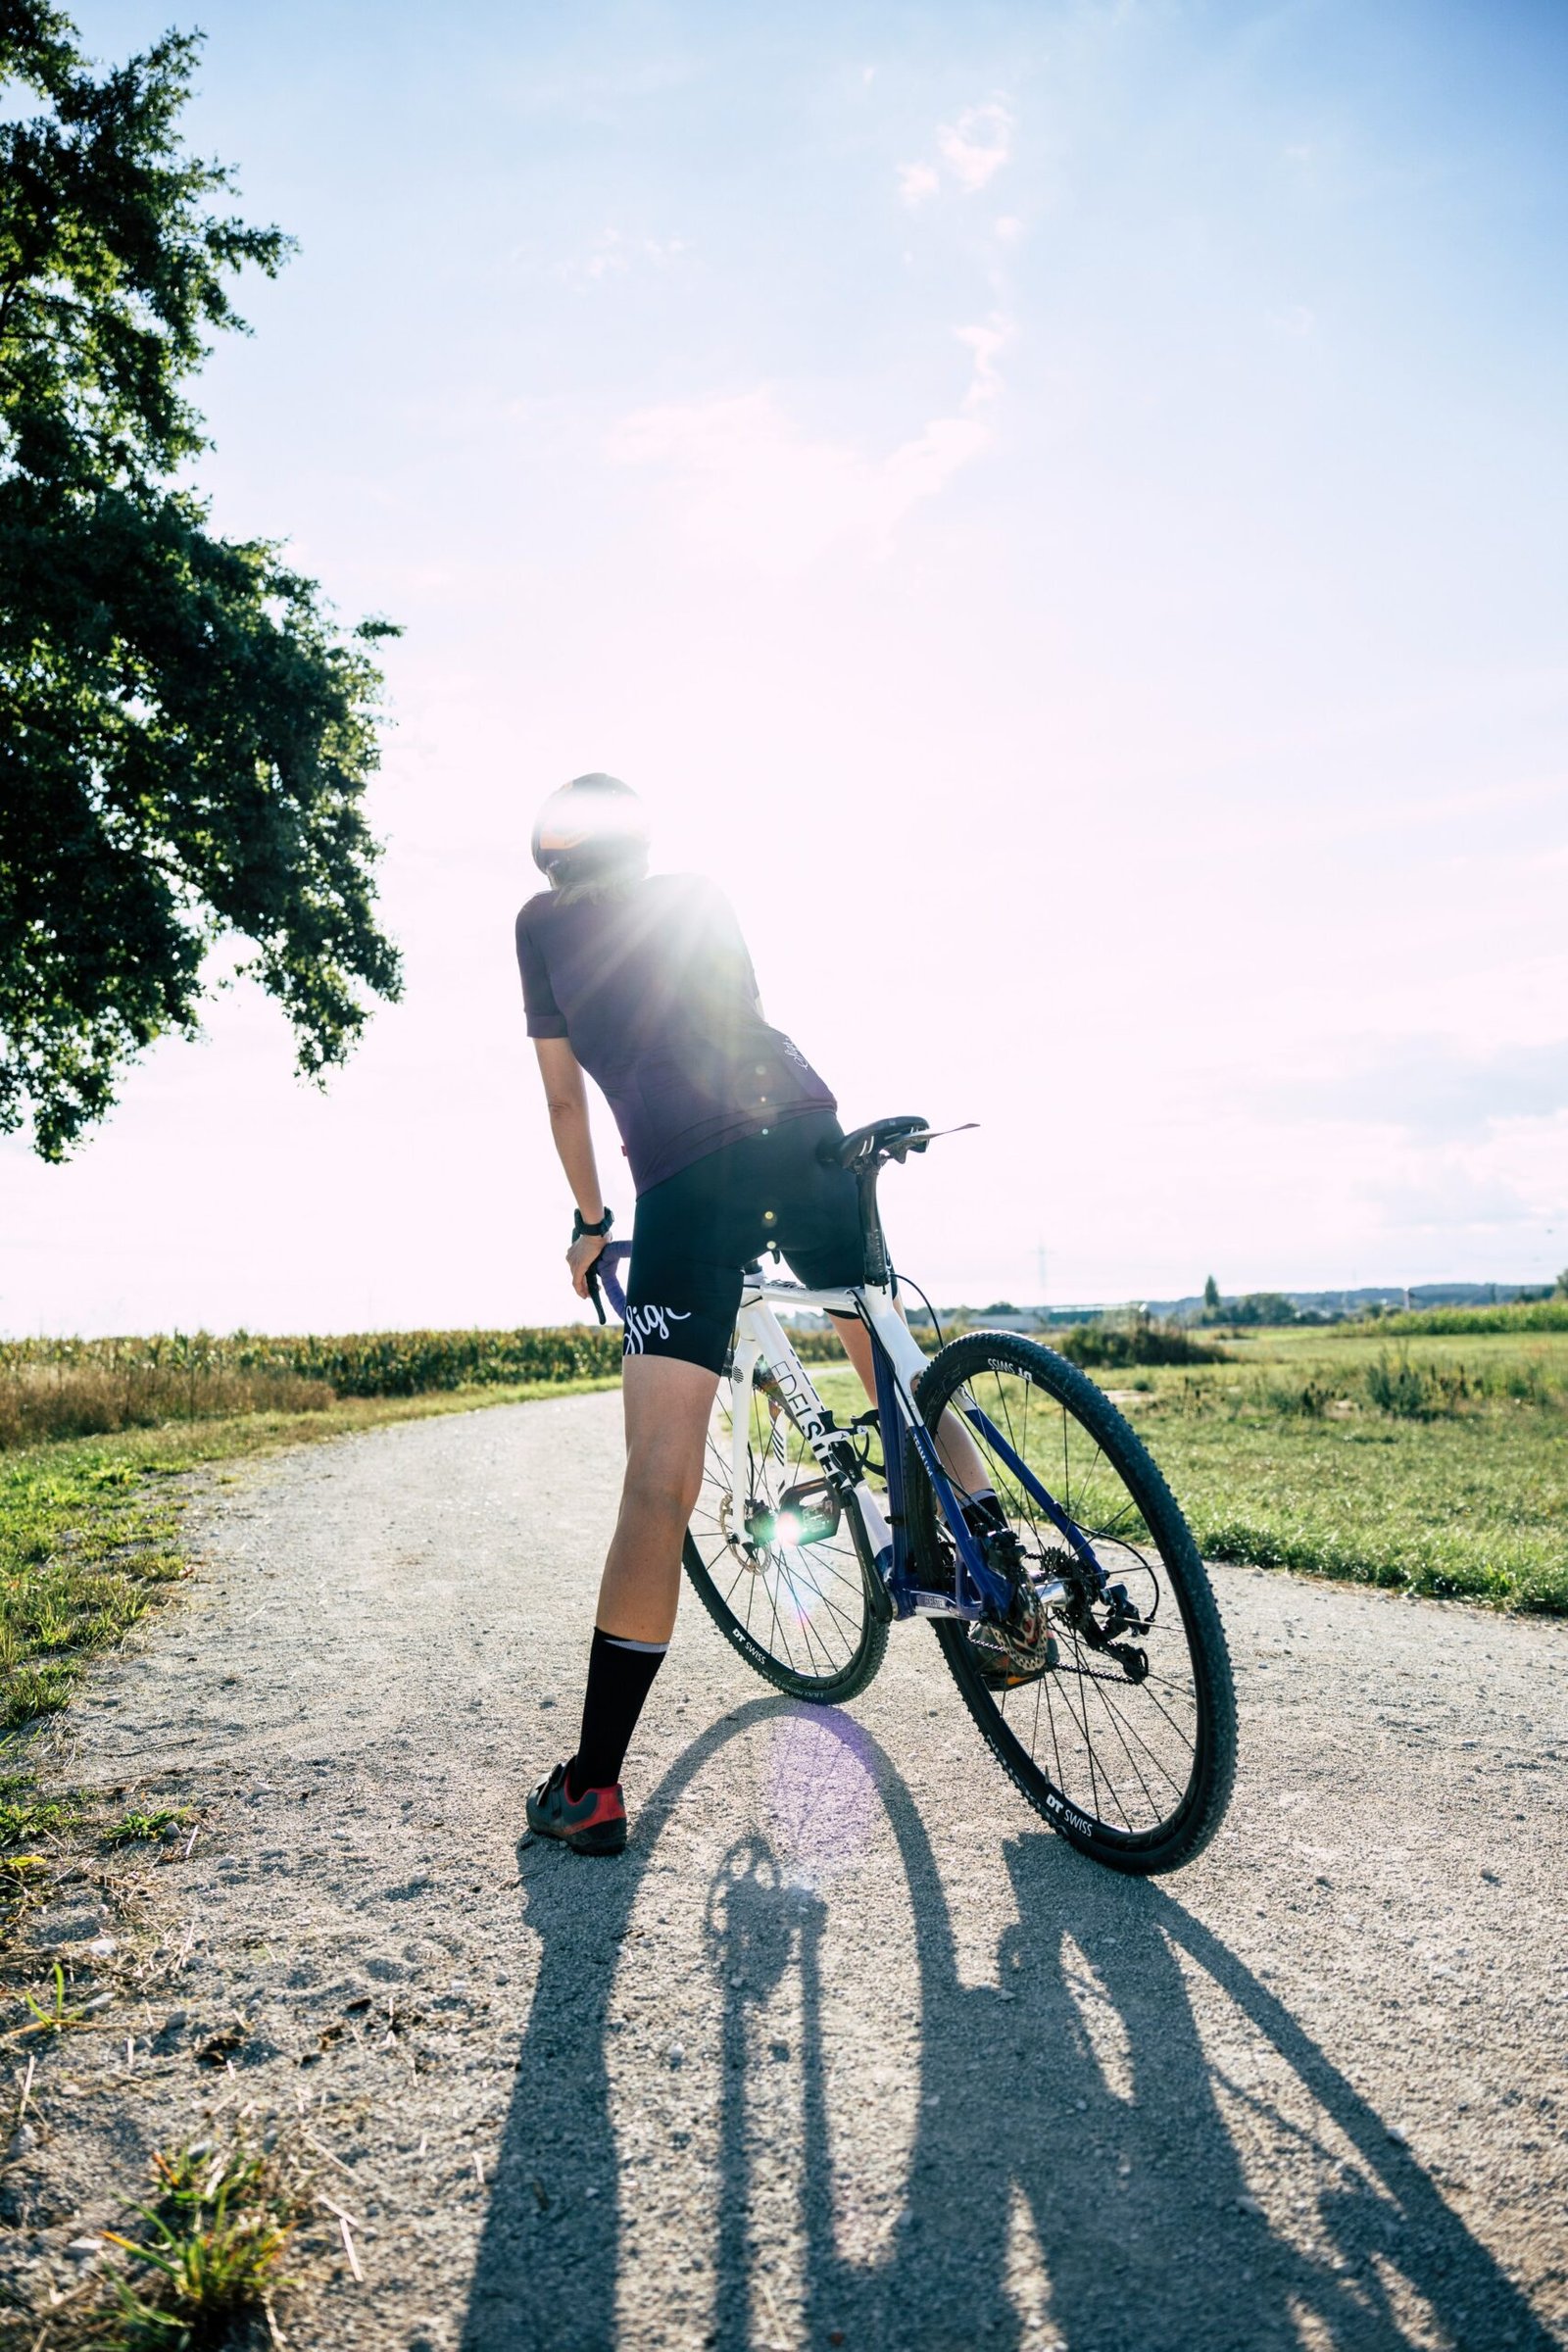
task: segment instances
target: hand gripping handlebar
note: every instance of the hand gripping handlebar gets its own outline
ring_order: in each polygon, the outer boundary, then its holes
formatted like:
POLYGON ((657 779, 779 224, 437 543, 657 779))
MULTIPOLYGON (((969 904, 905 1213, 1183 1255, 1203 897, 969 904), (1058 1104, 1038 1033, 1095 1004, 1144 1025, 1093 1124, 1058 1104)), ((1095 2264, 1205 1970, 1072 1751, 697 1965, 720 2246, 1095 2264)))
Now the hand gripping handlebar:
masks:
POLYGON ((619 1262, 631 1256, 631 1243, 612 1243, 602 1250, 587 1270, 587 1286, 601 1324, 608 1323, 604 1301, 607 1297, 617 1319, 625 1322, 626 1296, 616 1271, 619 1262))

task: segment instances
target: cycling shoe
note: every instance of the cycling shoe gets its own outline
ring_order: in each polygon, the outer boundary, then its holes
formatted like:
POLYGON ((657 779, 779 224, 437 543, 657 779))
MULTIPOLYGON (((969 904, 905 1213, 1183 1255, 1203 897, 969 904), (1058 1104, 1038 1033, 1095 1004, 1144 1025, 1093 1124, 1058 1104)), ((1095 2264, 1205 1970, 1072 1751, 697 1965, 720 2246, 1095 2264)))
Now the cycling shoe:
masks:
POLYGON ((555 1839, 583 1854, 608 1855, 623 1852, 627 1841, 627 1827, 621 1785, 586 1789, 576 1798, 567 1793, 567 1764, 563 1762, 528 1794, 525 1807, 528 1829, 537 1837, 555 1839))

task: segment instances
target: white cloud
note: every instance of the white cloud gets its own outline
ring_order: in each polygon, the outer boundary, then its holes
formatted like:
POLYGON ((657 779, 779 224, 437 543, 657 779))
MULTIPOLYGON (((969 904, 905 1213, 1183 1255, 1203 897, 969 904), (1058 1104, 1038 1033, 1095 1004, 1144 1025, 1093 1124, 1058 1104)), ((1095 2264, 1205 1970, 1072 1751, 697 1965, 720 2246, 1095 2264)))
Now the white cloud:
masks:
POLYGON ((955 124, 940 126, 937 135, 938 149, 949 170, 966 193, 983 188, 1010 158, 1014 118, 1004 104, 994 101, 964 110, 955 124))
MULTIPOLYGON (((954 123, 939 126, 935 136, 942 167, 923 161, 898 166, 899 192, 904 203, 913 210, 940 192, 944 174, 967 195, 983 189, 1011 157, 1014 120, 1008 108, 998 99, 965 109, 954 123)), ((1017 234, 1021 221, 998 222, 999 235, 1017 234)))
POLYGON ((996 397, 1003 386, 997 363, 1000 354, 1011 337, 1014 322, 1003 315, 995 313, 988 321, 954 329, 956 339, 970 350, 973 356, 973 373, 962 403, 964 410, 970 412, 996 397))
POLYGON ((912 210, 937 193, 940 187, 940 175, 933 166, 923 163, 902 165, 898 170, 899 191, 902 201, 912 210))
POLYGON ((981 414, 1002 387, 997 359, 1010 331, 1007 320, 995 319, 954 330, 972 355, 971 377, 956 414, 931 418, 919 433, 879 458, 850 444, 809 437, 768 388, 642 410, 623 418, 608 437, 607 454, 613 464, 657 468, 668 481, 679 533, 707 554, 781 574, 795 573, 834 549, 850 547, 873 558, 883 554, 899 524, 915 506, 935 496, 987 447, 992 431, 981 414))
POLYGON ((1474 1048, 1457 1039, 1434 1034, 1368 1040, 1349 1037, 1336 1042, 1317 1071, 1295 1067, 1289 1083, 1258 1088, 1259 1099, 1278 1111, 1397 1129, 1419 1139, 1459 1143, 1481 1138, 1511 1122, 1568 1117, 1568 1038, 1474 1048))
POLYGON ((854 542, 877 553, 911 507, 934 494, 983 447, 988 435, 982 422, 968 415, 933 419, 919 435, 878 460, 849 445, 808 437, 769 389, 650 409, 627 416, 610 437, 608 454, 613 462, 660 468, 672 482, 678 530, 707 553, 783 574, 799 571, 835 547, 854 542))
POLYGON ((998 218, 994 223, 994 233, 1001 242, 1013 242, 1023 234, 1024 221, 1018 216, 1003 216, 998 218))
POLYGON ((604 230, 587 253, 561 264, 558 275, 569 283, 593 283, 630 272, 635 268, 645 267, 662 270, 688 251, 684 239, 662 240, 630 236, 612 226, 604 230))

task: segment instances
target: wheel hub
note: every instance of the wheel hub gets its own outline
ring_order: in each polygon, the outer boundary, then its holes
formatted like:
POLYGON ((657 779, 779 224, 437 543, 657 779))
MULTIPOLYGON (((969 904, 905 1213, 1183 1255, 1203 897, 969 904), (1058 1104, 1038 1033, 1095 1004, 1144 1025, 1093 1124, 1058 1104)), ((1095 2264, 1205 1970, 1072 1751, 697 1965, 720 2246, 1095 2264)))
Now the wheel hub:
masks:
POLYGON ((734 1495, 727 1490, 720 1498, 717 1515, 719 1531, 726 1547, 742 1566, 754 1575, 761 1572, 766 1552, 744 1531, 737 1532, 734 1523, 734 1495))

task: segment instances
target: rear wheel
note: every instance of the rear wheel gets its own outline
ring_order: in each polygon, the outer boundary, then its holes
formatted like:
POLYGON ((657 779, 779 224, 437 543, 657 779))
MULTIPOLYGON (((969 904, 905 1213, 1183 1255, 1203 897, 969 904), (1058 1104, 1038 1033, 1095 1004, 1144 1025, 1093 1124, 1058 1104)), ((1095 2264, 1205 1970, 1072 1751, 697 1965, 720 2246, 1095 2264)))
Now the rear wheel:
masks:
POLYGON ((885 1653, 888 1626, 871 1612, 855 1528, 823 1482, 815 1457, 770 1387, 755 1387, 745 1394, 741 1490, 733 1484, 733 1419, 737 1395, 727 1380, 721 1382, 709 1431, 703 1485, 685 1541, 683 1559, 692 1586, 725 1638, 766 1681, 798 1697, 825 1704, 849 1699, 872 1679, 885 1653))
MULTIPOLYGON (((1093 1382, 1054 1351, 1013 1335, 975 1333, 948 1345, 935 1357, 918 1386, 922 1414, 933 1431, 950 1406, 966 1421, 1006 1522, 990 1540, 990 1556, 1013 1584, 1013 1608, 1005 1625, 938 1619, 934 1628, 972 1718, 1022 1794, 1073 1844, 1112 1868, 1145 1875, 1169 1870, 1193 1858, 1216 1832, 1229 1799, 1236 1760, 1235 1701, 1228 1652, 1206 1572, 1171 1492, 1135 1431, 1093 1382), (1062 1528, 1020 1479, 1009 1452, 1053 1498, 1067 1525, 1062 1528)), ((927 1480, 911 1480, 910 1509, 926 1580, 952 1581, 953 1550, 927 1480)))

